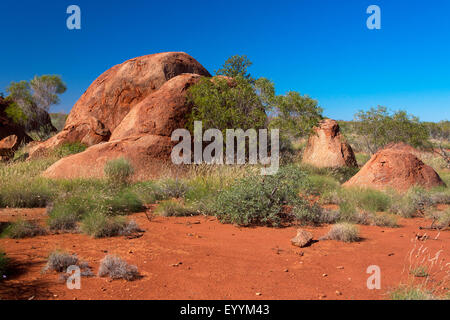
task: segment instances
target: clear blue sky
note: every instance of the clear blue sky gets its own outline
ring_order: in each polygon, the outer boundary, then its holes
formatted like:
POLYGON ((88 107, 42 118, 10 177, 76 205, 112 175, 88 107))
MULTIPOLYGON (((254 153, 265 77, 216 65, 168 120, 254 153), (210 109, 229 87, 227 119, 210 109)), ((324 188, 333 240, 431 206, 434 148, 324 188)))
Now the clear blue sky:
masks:
POLYGON ((426 121, 437 121, 450 118, 450 0, 334 0, 250 1, 220 0, 164 1, 158 0, 98 1, 70 0, 46 1, 2 0, 0 4, 0 26, 2 42, 0 52, 0 91, 4 92, 9 82, 32 78, 36 74, 61 74, 68 87, 60 105, 53 107, 53 111, 68 111, 95 78, 112 66, 134 57, 164 51, 184 51, 193 56, 212 73, 232 54, 246 54, 255 64, 250 70, 255 76, 264 76, 275 82, 278 94, 295 90, 319 100, 326 116, 337 119, 351 119, 357 110, 379 105, 384 105, 392 109, 404 109, 426 121), (82 30, 72 32, 66 28, 66 8, 72 4, 80 5, 82 13, 82 30), (374 3, 381 7, 382 30, 368 30, 366 26, 366 7, 374 3))

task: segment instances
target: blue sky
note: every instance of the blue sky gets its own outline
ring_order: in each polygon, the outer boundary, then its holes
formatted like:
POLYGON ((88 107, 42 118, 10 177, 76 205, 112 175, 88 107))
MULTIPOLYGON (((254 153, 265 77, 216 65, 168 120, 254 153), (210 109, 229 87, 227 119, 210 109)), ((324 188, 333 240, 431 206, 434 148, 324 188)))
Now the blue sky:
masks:
POLYGON ((68 87, 59 104, 51 110, 69 112, 75 102, 93 81, 103 72, 114 65, 134 57, 164 51, 184 51, 193 56, 212 73, 232 54, 245 54, 255 63, 250 70, 254 76, 264 76, 275 82, 278 95, 293 89, 317 99, 324 110, 324 115, 332 118, 350 120, 356 111, 383 104, 393 110, 403 109, 418 116, 425 121, 449 120, 450 95, 450 1, 446 0, 339 0, 248 1, 222 0, 162 1, 142 0, 114 1, 73 0, 44 1, 2 0, 0 4, 2 39, 0 54, 0 91, 4 92, 9 82, 32 78, 36 74, 61 74, 68 87), (73 31, 66 29, 66 8, 72 4, 80 5, 82 15, 82 29, 73 31), (369 30, 366 26, 366 8, 372 4, 380 5, 382 30, 369 30))

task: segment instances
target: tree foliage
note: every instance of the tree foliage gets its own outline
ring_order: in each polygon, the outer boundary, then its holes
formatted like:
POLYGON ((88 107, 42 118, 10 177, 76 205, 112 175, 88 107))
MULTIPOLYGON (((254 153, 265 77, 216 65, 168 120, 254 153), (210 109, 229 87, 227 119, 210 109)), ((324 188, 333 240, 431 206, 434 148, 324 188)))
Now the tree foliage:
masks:
POLYGON ((8 86, 7 91, 9 94, 8 99, 12 101, 9 110, 9 116, 15 121, 21 122, 29 130, 34 129, 36 122, 40 126, 48 124, 46 123, 49 118, 47 113, 51 105, 59 103, 59 95, 66 91, 66 86, 59 75, 44 75, 42 76, 35 76, 30 82, 23 80, 19 82, 13 82, 8 86))
POLYGON ((234 55, 226 60, 222 67, 216 70, 216 75, 220 75, 233 78, 240 77, 253 82, 254 80, 247 70, 253 63, 248 59, 246 55, 234 55))
POLYGON ((286 95, 277 97, 276 106, 277 115, 273 119, 271 122, 271 127, 275 128, 279 128, 284 135, 289 137, 298 138, 309 134, 312 128, 317 125, 318 121, 322 118, 322 108, 318 106, 318 102, 307 95, 303 96, 299 93, 294 91, 290 91, 286 95))
POLYGON ((222 130, 239 128, 244 130, 251 129, 267 128, 280 129, 281 136, 301 136, 309 132, 321 117, 322 109, 317 105, 317 101, 293 91, 283 96, 276 96, 274 83, 263 77, 256 79, 247 71, 252 64, 246 56, 231 56, 216 73, 220 76, 212 79, 204 78, 189 89, 189 96, 194 108, 187 128, 192 129, 194 120, 202 121, 205 129, 214 128, 222 130), (272 121, 270 125, 268 115, 272 116, 272 121))
POLYGON ((355 114, 356 128, 357 133, 363 138, 367 148, 371 153, 375 153, 380 148, 390 143, 403 142, 411 145, 415 147, 423 147, 427 145, 429 137, 428 131, 425 125, 420 122, 418 118, 402 110, 391 112, 385 107, 379 105, 376 109, 372 108, 367 111, 360 111, 355 114))

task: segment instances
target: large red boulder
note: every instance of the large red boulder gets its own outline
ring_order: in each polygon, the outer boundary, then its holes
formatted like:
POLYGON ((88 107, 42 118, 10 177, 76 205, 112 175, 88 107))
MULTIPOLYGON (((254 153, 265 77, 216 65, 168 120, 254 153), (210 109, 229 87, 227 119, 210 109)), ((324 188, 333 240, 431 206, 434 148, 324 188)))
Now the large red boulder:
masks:
POLYGON ((109 141, 116 128, 133 108, 151 94, 157 91, 169 80, 183 73, 195 74, 205 76, 210 76, 209 72, 193 58, 184 52, 166 52, 139 57, 127 61, 108 70, 96 79, 76 103, 69 115, 64 128, 60 133, 30 150, 30 156, 41 154, 43 150, 48 150, 67 142, 80 142, 90 146, 105 141, 109 141))
POLYGON ((386 189, 391 188, 397 191, 403 192, 416 185, 428 188, 446 185, 432 167, 425 164, 413 154, 400 148, 386 148, 379 151, 362 167, 360 171, 343 185, 345 187, 351 187, 355 186, 360 187, 378 189, 386 189))
POLYGON ((74 178, 103 177, 103 168, 107 161, 121 157, 128 159, 134 167, 135 172, 134 179, 141 180, 155 177, 161 174, 164 169, 172 168, 170 160, 171 150, 176 143, 171 141, 171 135, 174 130, 184 127, 191 108, 187 98, 187 89, 199 80, 200 76, 196 74, 182 74, 171 79, 165 83, 157 90, 135 105, 115 129, 109 141, 92 146, 83 152, 61 159, 46 170, 44 176, 50 178, 74 178))
POLYGON ((354 153, 351 147, 344 139, 340 132, 339 124, 335 120, 329 119, 325 119, 320 122, 309 138, 307 145, 303 154, 302 162, 308 164, 318 167, 357 167, 357 162, 354 153))

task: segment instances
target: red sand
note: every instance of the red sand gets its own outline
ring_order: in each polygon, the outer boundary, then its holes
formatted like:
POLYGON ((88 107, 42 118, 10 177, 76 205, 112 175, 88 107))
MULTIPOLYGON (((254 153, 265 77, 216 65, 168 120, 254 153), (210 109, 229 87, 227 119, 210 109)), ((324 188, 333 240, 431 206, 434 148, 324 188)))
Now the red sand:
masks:
MULTIPOLYGON (((122 237, 96 239, 80 234, 59 234, 19 240, 9 239, 0 239, 0 246, 18 265, 20 271, 0 283, 0 299, 262 299, 377 299, 388 299, 387 292, 399 284, 404 275, 404 267, 408 265, 406 256, 413 247, 412 239, 418 234, 426 233, 418 226, 429 226, 431 221, 423 219, 400 219, 400 228, 395 229, 367 226, 360 226, 362 242, 348 244, 335 241, 319 241, 306 248, 299 248, 291 245, 290 240, 296 233, 296 227, 277 229, 261 227, 245 228, 222 224, 212 217, 166 218, 157 216, 150 223, 143 212, 132 216, 146 232, 141 238, 129 239, 122 237), (62 249, 70 253, 76 253, 81 260, 88 261, 96 274, 101 259, 107 254, 117 254, 138 268, 144 278, 131 282, 101 278, 82 278, 81 290, 69 290, 54 272, 41 273, 49 253, 55 249, 62 249), (369 290, 366 285, 367 277, 366 270, 369 265, 378 265, 381 269, 381 290, 369 290)), ((45 209, 0 209, 0 222, 12 221, 19 216, 29 219, 45 219, 45 209)), ((431 239, 423 243, 433 252, 444 249, 441 257, 447 262, 450 257, 449 252, 444 250, 450 241, 450 232, 444 230, 435 241, 436 231, 426 231, 431 239)), ((305 228, 317 239, 328 231, 329 226, 305 228)))

